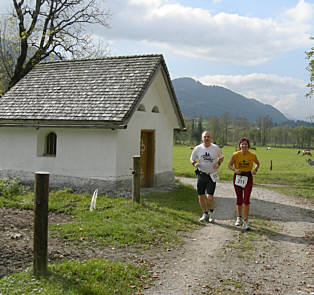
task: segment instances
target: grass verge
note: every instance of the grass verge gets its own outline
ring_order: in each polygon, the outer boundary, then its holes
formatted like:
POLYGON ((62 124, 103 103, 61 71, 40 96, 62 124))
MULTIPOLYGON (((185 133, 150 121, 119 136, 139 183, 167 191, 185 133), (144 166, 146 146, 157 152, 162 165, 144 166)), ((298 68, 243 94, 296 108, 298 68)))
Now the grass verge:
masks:
MULTIPOLYGON (((49 211, 61 212, 70 217, 67 223, 49 224, 49 234, 60 238, 81 247, 92 245, 100 247, 107 247, 111 246, 123 248, 131 247, 137 248, 141 251, 151 249, 170 248, 181 243, 180 233, 190 231, 201 226, 198 221, 200 211, 195 191, 192 186, 179 185, 176 189, 168 193, 150 193, 142 197, 142 204, 133 204, 131 200, 123 197, 113 198, 98 195, 96 210, 89 212, 89 205, 92 197, 87 194, 75 194, 70 189, 49 193, 49 211)), ((141 294, 139 290, 148 283, 150 279, 146 264, 134 262, 134 264, 121 263, 117 264, 103 259, 93 259, 81 261, 75 260, 58 262, 49 265, 49 277, 39 279, 33 276, 31 269, 18 273, 12 274, 0 280, 0 295, 16 294, 20 295, 41 294, 53 295, 66 294, 75 295, 88 294, 95 295, 102 294, 141 294)), ((28 210, 33 210, 34 194, 29 192, 22 194, 20 189, 14 193, 0 195, 0 206, 7 206, 21 208, 28 210)))
POLYGON ((0 280, 0 294, 33 295, 37 294, 56 295, 60 294, 75 295, 102 295, 125 294, 134 294, 134 291, 138 289, 149 281, 149 275, 144 266, 141 267, 128 264, 111 263, 103 259, 94 259, 83 261, 69 261, 50 265, 47 277, 38 278, 33 276, 31 269, 25 271, 20 273, 16 273, 0 280))

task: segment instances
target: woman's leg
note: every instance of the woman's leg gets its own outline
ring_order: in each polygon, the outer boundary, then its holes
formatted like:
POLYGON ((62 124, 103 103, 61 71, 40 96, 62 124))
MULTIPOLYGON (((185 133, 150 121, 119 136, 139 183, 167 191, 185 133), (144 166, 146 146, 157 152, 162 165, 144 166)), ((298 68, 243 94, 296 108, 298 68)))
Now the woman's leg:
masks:
POLYGON ((234 174, 233 182, 236 195, 237 199, 236 204, 237 216, 240 217, 242 216, 242 212, 243 196, 243 188, 239 187, 240 186, 235 185, 235 176, 234 174))
POLYGON ((244 220, 247 220, 249 215, 250 205, 250 196, 252 191, 253 183, 253 178, 250 174, 250 176, 248 176, 248 181, 246 186, 243 191, 244 196, 243 200, 244 206, 244 220))
POLYGON ((247 220, 249 215, 250 205, 248 204, 244 204, 244 217, 243 215, 245 221, 246 220, 247 220))

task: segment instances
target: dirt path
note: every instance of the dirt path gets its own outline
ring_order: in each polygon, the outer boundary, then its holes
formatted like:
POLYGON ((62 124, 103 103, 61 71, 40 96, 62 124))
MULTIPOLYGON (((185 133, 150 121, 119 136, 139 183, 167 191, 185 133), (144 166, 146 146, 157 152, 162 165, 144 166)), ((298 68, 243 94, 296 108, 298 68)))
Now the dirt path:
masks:
MULTIPOLYGON (((251 214, 271 219, 276 230, 266 230, 253 251, 225 246, 234 242, 239 243, 246 233, 234 226, 235 214, 235 200, 232 184, 228 182, 221 182, 217 184, 215 203, 216 207, 215 213, 216 217, 216 224, 209 224, 186 239, 183 248, 170 254, 154 267, 154 275, 159 278, 150 289, 142 291, 146 295, 161 294, 166 295, 211 294, 215 295, 222 294, 257 294, 282 294, 286 295, 309 294, 314 295, 313 242, 310 238, 314 233, 313 220, 313 206, 308 202, 299 200, 262 188, 254 188, 252 193, 251 214)), ((179 178, 181 182, 196 185, 196 179, 179 178)), ((254 232, 254 223, 252 223, 252 231, 254 232)))

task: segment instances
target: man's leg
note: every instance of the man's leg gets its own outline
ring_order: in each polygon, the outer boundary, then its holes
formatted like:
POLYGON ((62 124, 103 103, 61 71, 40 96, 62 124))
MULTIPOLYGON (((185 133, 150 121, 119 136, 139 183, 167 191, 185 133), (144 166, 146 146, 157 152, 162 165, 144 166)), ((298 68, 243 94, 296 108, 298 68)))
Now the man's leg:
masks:
POLYGON ((207 194, 207 197, 209 205, 209 209, 213 211, 214 209, 214 198, 212 194, 207 194))
POLYGON ((211 223, 215 222, 214 221, 214 198, 212 194, 207 194, 207 198, 209 205, 209 220, 207 220, 211 223))
POLYGON ((203 213, 208 211, 207 210, 206 198, 205 194, 201 195, 198 195, 200 207, 201 207, 203 213))
POLYGON ((208 217, 206 198, 205 192, 206 186, 206 180, 204 177, 204 175, 198 175, 197 187, 199 202, 201 208, 203 213, 202 217, 200 218, 200 222, 208 222, 209 216, 208 217))
POLYGON ((209 216, 207 210, 206 198, 205 194, 201 195, 198 195, 199 199, 199 203, 203 213, 202 217, 200 218, 200 222, 208 222, 209 218, 209 216))

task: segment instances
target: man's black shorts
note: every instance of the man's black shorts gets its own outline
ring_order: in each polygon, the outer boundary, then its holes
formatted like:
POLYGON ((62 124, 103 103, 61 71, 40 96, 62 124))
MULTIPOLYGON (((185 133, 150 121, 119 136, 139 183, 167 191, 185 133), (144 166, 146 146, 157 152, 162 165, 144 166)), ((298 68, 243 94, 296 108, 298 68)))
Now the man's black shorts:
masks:
POLYGON ((214 195, 215 190, 216 186, 216 182, 213 182, 210 176, 210 175, 200 172, 200 174, 198 176, 197 187, 198 195, 203 195, 206 193, 212 195, 214 195))

